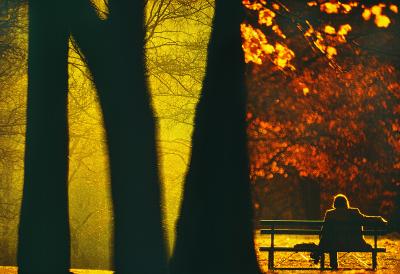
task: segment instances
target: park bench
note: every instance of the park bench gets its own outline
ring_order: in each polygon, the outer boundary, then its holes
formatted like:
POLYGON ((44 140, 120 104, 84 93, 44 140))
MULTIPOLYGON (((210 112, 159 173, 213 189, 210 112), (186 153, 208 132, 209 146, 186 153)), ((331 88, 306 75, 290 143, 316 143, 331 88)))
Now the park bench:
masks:
MULTIPOLYGON (((260 235, 270 235, 270 246, 263 246, 259 247, 259 251, 264 252, 268 252, 268 269, 274 270, 275 269, 287 270, 292 269, 308 269, 306 268, 291 267, 289 268, 275 267, 274 262, 274 252, 312 252, 317 251, 317 247, 308 246, 292 247, 275 246, 275 235, 320 235, 324 221, 318 220, 260 220, 260 235)), ((374 242, 372 249, 342 249, 334 250, 336 252, 370 252, 372 256, 372 269, 375 270, 377 266, 377 253, 382 252, 386 252, 386 248, 378 248, 378 236, 387 234, 387 231, 381 226, 373 226, 369 224, 365 224, 362 234, 368 236, 373 236, 374 242)), ((320 263, 320 269, 330 269, 325 267, 325 253, 328 253, 333 250, 319 250, 322 253, 320 263)), ((311 270, 316 268, 307 268, 311 270)))

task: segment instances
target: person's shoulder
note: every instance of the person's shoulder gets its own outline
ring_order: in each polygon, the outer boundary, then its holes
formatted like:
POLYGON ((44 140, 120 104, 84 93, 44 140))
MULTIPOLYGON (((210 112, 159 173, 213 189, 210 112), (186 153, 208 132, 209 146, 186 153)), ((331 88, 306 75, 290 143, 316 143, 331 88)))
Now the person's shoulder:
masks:
POLYGON ((350 215, 352 219, 356 219, 358 220, 362 219, 364 215, 363 215, 359 209, 360 208, 349 208, 350 215))
POLYGON ((360 211, 359 208, 349 208, 347 209, 353 213, 360 214, 362 213, 360 211))
POLYGON ((335 213, 335 209, 330 209, 326 210, 325 214, 325 218, 326 218, 333 215, 335 213))

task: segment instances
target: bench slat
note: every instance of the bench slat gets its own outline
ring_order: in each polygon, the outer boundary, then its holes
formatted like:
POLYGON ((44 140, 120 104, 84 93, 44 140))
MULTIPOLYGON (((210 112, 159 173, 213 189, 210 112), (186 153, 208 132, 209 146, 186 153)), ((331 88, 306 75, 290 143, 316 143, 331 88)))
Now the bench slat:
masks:
POLYGON ((275 230, 269 229, 261 229, 260 232, 262 234, 269 234, 267 235, 274 234, 279 234, 298 235, 320 235, 321 231, 321 230, 300 229, 273 229, 275 230))
MULTIPOLYGON (((310 229, 262 229, 261 228, 260 233, 264 235, 278 234, 283 235, 281 234, 294 235, 320 235, 321 231, 322 230, 310 229)), ((381 236, 386 234, 388 233, 384 230, 363 230, 362 233, 363 235, 372 236, 376 235, 381 236)))
MULTIPOLYGON (((306 248, 302 248, 284 247, 273 247, 261 246, 258 251, 277 251, 286 252, 284 251, 291 252, 310 252, 318 250, 318 248, 314 248, 310 247, 306 248)), ((371 249, 344 249, 334 250, 337 252, 382 252, 386 252, 386 248, 373 248, 371 249)), ((329 250, 324 250, 324 252, 329 252, 329 250)))
MULTIPOLYGON (((324 221, 322 220, 259 220, 259 224, 262 226, 267 227, 273 227, 271 226, 278 227, 320 227, 324 225, 324 221)), ((356 224, 361 225, 368 228, 373 229, 383 230, 385 227, 381 225, 383 224, 375 224, 366 222, 364 223, 358 223, 356 224)), ((355 223, 349 222, 349 224, 353 224, 355 223)))
POLYGON ((294 226, 292 225, 301 226, 322 226, 324 222, 325 221, 319 220, 261 220, 260 219, 259 224, 263 226, 280 225, 289 225, 294 226))

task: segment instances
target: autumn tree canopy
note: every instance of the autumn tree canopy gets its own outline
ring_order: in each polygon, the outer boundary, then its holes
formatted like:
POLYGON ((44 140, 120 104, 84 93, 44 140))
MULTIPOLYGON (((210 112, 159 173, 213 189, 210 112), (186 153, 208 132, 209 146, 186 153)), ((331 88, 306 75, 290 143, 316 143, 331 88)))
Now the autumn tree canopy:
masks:
POLYGON ((248 14, 248 20, 242 24, 243 47, 248 65, 248 86, 249 90, 248 119, 249 146, 251 159, 251 177, 255 187, 255 198, 256 208, 262 207, 259 195, 264 195, 278 182, 293 183, 295 179, 317 181, 321 190, 322 208, 328 208, 332 194, 340 191, 349 194, 352 202, 368 211, 391 216, 398 206, 395 202, 399 187, 400 161, 400 108, 398 103, 400 95, 400 74, 397 66, 400 56, 396 51, 399 45, 397 34, 399 17, 397 4, 389 1, 263 1, 244 1, 248 14), (362 206, 365 200, 370 201, 362 206))

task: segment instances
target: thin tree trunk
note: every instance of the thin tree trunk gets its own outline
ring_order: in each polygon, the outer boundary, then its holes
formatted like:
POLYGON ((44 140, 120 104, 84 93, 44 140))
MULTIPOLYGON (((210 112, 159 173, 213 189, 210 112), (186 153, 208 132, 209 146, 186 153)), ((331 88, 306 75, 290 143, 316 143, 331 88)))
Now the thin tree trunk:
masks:
POLYGON ((68 193, 67 189, 68 167, 68 137, 67 114, 67 99, 68 77, 67 73, 68 31, 65 8, 61 3, 48 0, 31 0, 29 4, 29 39, 27 125, 26 133, 24 186, 19 228, 18 256, 19 273, 69 273, 70 259, 70 252, 68 214, 68 193))
POLYGON ((394 212, 391 217, 392 217, 390 221, 394 231, 400 232, 400 184, 395 187, 397 194, 395 201, 395 208, 394 212))
POLYGON ((244 84, 244 72, 243 53, 241 48, 240 25, 243 11, 240 0, 230 1, 217 0, 211 37, 208 50, 208 62, 201 97, 197 107, 193 137, 191 162, 186 179, 183 202, 177 226, 177 240, 173 256, 170 263, 171 274, 180 274, 204 273, 211 274, 232 274, 236 273, 249 274, 260 273, 255 254, 253 238, 252 213, 245 116, 246 110, 246 94, 244 84))
POLYGON ((166 253, 165 242, 161 218, 160 183, 158 171, 157 153, 155 139, 155 124, 147 87, 144 58, 144 1, 133 1, 125 0, 109 2, 110 12, 109 18, 105 21, 99 20, 90 5, 81 0, 75 0, 74 9, 78 14, 72 24, 72 31, 78 45, 86 58, 86 62, 91 70, 100 100, 105 124, 110 163, 114 217, 114 266, 117 273, 148 273, 154 274, 167 272, 166 253))

